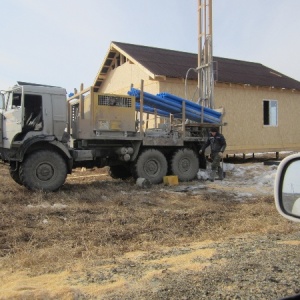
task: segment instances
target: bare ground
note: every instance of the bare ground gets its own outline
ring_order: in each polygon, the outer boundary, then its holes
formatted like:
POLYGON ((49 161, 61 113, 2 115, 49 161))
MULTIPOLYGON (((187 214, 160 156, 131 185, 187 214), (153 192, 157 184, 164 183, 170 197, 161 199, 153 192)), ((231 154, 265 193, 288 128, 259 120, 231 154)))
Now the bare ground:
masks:
MULTIPOLYGON (((173 187, 158 185, 143 190, 132 181, 113 180, 107 174, 107 169, 87 170, 77 170, 69 176, 66 183, 58 193, 31 192, 13 182, 5 166, 1 166, 0 184, 2 192, 0 196, 0 299, 276 299, 299 292, 299 249, 300 241, 299 224, 290 222, 279 216, 275 209, 272 188, 245 184, 243 179, 229 172, 223 182, 218 181, 214 183, 197 181, 173 187)), ((258 176, 250 170, 245 176, 258 176)), ((262 166, 261 172, 271 166, 262 166)))

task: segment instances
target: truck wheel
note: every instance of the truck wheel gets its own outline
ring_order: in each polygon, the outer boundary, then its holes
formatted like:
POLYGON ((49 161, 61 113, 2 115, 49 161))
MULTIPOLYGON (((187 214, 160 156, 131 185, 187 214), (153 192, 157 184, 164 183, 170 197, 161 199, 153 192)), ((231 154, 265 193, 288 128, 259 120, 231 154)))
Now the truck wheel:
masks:
POLYGON ((173 174, 178 176, 179 181, 188 181, 193 180, 196 176, 199 169, 199 160, 197 156, 193 150, 186 148, 177 151, 173 156, 171 162, 171 169, 173 174))
POLYGON ((167 173, 168 168, 167 161, 163 153, 158 150, 154 149, 148 149, 141 153, 137 160, 137 161, 134 167, 135 168, 134 172, 137 178, 144 178, 149 180, 150 182, 155 184, 163 182, 163 178, 167 173))
POLYGON ((122 165, 113 165, 115 166, 110 166, 109 173, 110 176, 114 179, 120 179, 124 180, 129 178, 133 176, 132 175, 129 167, 122 165))
POLYGON ((11 166, 9 170, 11 178, 18 184, 22 186, 23 184, 20 178, 19 173, 19 168, 15 169, 16 168, 11 166))
POLYGON ((26 188, 33 190, 55 191, 61 187, 64 183, 67 175, 67 168, 66 163, 62 157, 57 153, 53 151, 49 150, 42 150, 31 153, 24 161, 20 166, 20 178, 26 188))

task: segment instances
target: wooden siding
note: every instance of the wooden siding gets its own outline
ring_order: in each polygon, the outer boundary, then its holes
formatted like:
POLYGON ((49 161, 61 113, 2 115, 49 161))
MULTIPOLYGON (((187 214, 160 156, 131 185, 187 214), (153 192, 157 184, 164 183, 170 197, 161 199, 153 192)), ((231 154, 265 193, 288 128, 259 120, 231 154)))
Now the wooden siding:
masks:
POLYGON ((223 106, 226 110, 222 121, 228 124, 222 128, 228 142, 227 153, 245 153, 266 152, 295 151, 300 150, 300 135, 298 117, 298 112, 300 112, 300 93, 295 91, 270 88, 242 86, 241 85, 217 84, 215 91, 215 107, 223 106), (278 104, 278 122, 277 126, 270 126, 264 125, 263 118, 263 100, 276 100, 278 104))
MULTIPOLYGON (((215 109, 224 109, 223 122, 227 124, 222 128, 228 144, 226 153, 230 154, 237 153, 276 152, 285 151, 300 151, 300 124, 298 117, 300 110, 300 92, 291 90, 259 87, 253 87, 245 85, 223 84, 217 83, 215 87, 215 95, 214 99, 215 109), (278 104, 278 126, 268 126, 263 124, 263 100, 276 100, 278 104)), ((189 100, 197 101, 197 93, 196 82, 189 82, 186 90, 184 80, 176 79, 170 79, 160 82, 159 92, 169 92, 184 98, 186 92, 189 100)))
POLYGON ((138 66, 128 62, 127 62, 122 65, 110 71, 107 78, 103 83, 100 88, 99 92, 103 93, 126 94, 130 89, 131 84, 133 84, 135 88, 140 88, 141 80, 144 79, 144 88, 146 92, 153 93, 157 93, 159 86, 158 82, 149 78, 148 74, 139 68, 138 66))

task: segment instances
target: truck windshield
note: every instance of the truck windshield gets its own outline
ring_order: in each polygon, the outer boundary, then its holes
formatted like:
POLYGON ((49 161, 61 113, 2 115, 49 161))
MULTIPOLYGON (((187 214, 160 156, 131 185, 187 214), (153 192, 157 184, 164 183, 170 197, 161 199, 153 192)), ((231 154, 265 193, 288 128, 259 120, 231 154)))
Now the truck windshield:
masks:
POLYGON ((5 106, 5 96, 3 91, 0 91, 0 109, 3 110, 5 106))
POLYGON ((7 110, 8 103, 9 101, 12 102, 11 97, 12 99, 12 92, 10 91, 3 91, 2 89, 1 93, 0 104, 0 109, 5 110, 7 110))

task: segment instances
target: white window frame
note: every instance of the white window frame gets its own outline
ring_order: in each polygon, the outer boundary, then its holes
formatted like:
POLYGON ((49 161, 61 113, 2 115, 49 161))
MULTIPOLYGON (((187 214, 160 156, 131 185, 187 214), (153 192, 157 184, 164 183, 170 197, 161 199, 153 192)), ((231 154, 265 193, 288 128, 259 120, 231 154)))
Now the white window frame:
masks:
POLYGON ((265 126, 274 127, 278 127, 278 100, 268 99, 264 99, 263 102, 263 125, 265 126), (265 111, 267 108, 267 112, 265 111))

